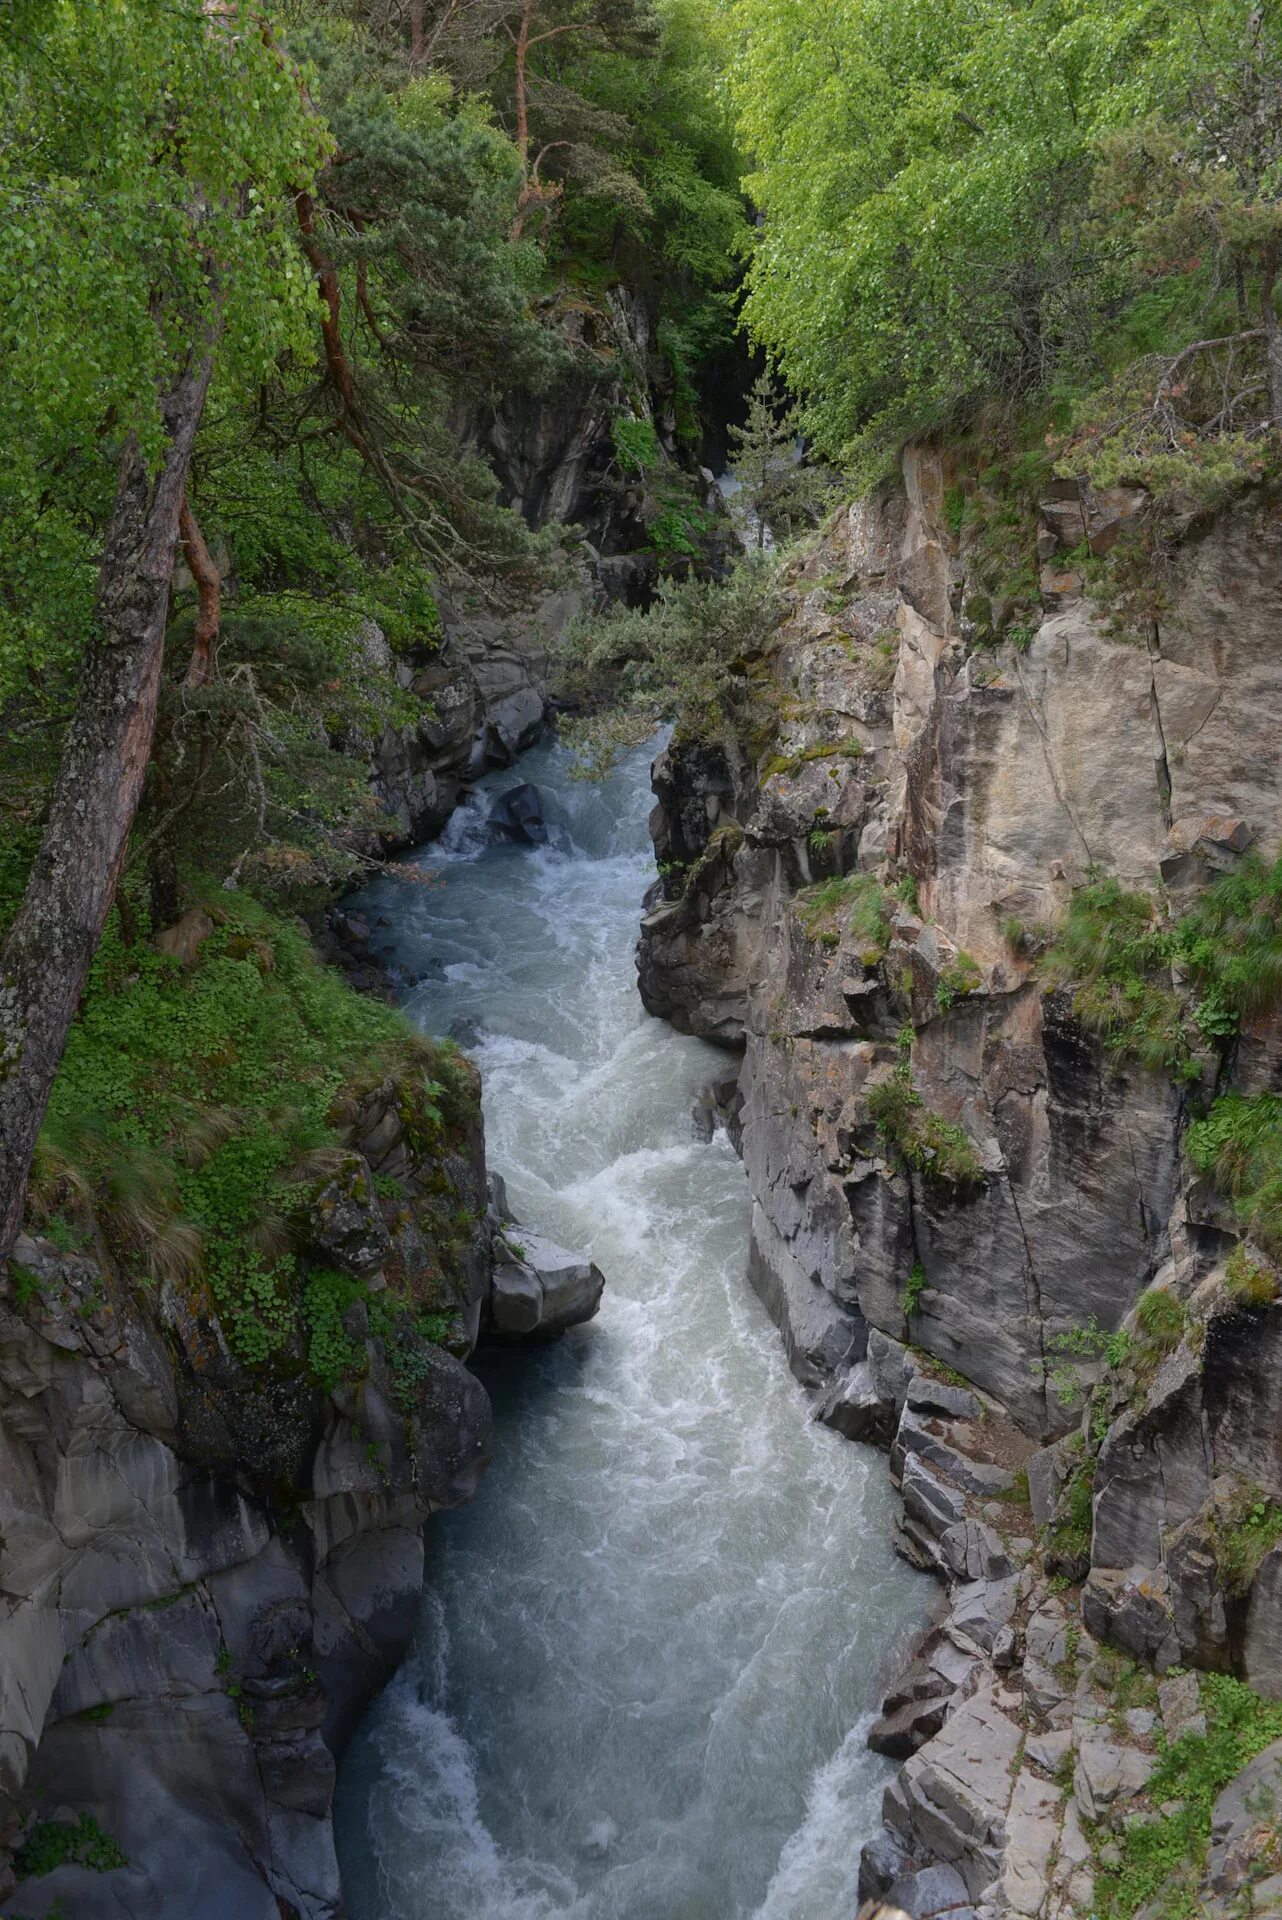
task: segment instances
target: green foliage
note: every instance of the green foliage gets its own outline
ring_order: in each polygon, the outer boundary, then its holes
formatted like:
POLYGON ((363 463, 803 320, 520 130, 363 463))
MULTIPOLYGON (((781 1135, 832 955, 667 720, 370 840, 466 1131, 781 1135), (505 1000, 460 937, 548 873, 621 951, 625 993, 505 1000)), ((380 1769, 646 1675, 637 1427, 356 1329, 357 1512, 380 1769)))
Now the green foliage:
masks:
POLYGON ((1202 1909, 1198 1890, 1210 1838, 1212 1809, 1219 1794, 1253 1757, 1282 1735, 1282 1705, 1264 1700, 1239 1681, 1221 1673, 1199 1675, 1201 1702, 1207 1717, 1207 1734, 1189 1733, 1162 1752, 1146 1791, 1155 1807, 1174 1799, 1179 1809, 1159 1819, 1127 1822, 1116 1841, 1121 1853, 1120 1866, 1096 1860, 1096 1908, 1100 1920, 1131 1920, 1142 1908, 1157 1920, 1192 1920, 1202 1909))
POLYGON ((645 418, 627 417, 618 419, 613 424, 612 435, 617 455, 624 469, 637 474, 647 474, 661 464, 663 455, 653 423, 645 418))
POLYGON ((1079 1462, 1072 1470, 1061 1491, 1054 1514, 1046 1529, 1047 1556, 1064 1568, 1072 1569, 1076 1578, 1089 1564, 1093 1524, 1093 1462, 1079 1462))
POLYGON ((1250 1097, 1235 1093, 1225 1094, 1215 1101, 1206 1117, 1191 1124, 1186 1137, 1190 1161, 1202 1172, 1210 1175, 1236 1202, 1241 1219, 1264 1250, 1274 1257, 1282 1256, 1282 1096, 1266 1092, 1250 1097))
POLYGON ((332 1392, 342 1380, 354 1372, 363 1359, 363 1350, 345 1333, 342 1317, 351 1306, 364 1297, 363 1285, 350 1276, 330 1270, 318 1270, 308 1275, 303 1294, 303 1319, 307 1334, 307 1362, 310 1375, 328 1392, 332 1392))
POLYGON ((890 927, 882 886, 872 875, 861 873, 827 880, 796 895, 797 908, 802 927, 810 939, 821 939, 827 932, 846 933, 853 939, 866 966, 877 966, 889 947, 890 927))
POLYGON ((1236 1487, 1225 1505, 1217 1504, 1213 1524, 1216 1558, 1225 1589, 1230 1596, 1241 1598, 1249 1593, 1261 1562, 1282 1538, 1282 1508, 1257 1486, 1236 1487))
POLYGON ((936 1002, 941 1011, 947 1013, 958 999, 966 997, 975 992, 982 983, 982 974, 974 958, 963 950, 959 950, 954 959, 942 971, 936 986, 935 996, 936 1002))
POLYGON ((565 727, 585 773, 595 777, 607 772, 623 752, 649 739, 663 722, 679 716, 679 738, 716 742, 728 733, 751 739, 771 728, 773 715, 761 710, 767 688, 753 669, 773 644, 785 605, 776 570, 767 556, 746 558, 727 582, 664 581, 652 609, 643 612, 618 606, 573 625, 561 645, 558 661, 562 690, 593 708, 586 719, 565 727))
POLYGON ((900 1308, 906 1320, 911 1320, 917 1313, 921 1298, 928 1285, 928 1278, 923 1264, 918 1257, 914 1262, 900 1302, 900 1308))
POLYGON ((1074 894, 1065 925, 1043 964, 1043 978, 1051 984, 1074 983, 1073 1012, 1083 1025, 1099 1036, 1109 1051, 1134 1054, 1146 1067, 1181 1072, 1189 1069, 1189 1050, 1181 1002, 1169 984, 1173 945, 1170 929, 1159 920, 1154 902, 1148 895, 1125 892, 1114 878, 1092 881, 1074 894))
POLYGON ((1047 1376, 1062 1406, 1071 1407, 1079 1400, 1082 1390, 1080 1371, 1069 1363, 1073 1360, 1092 1362, 1102 1359, 1110 1370, 1122 1368, 1129 1356, 1132 1338, 1126 1329, 1118 1329, 1110 1333, 1101 1328, 1093 1315, 1085 1325, 1071 1327, 1049 1338, 1046 1344, 1050 1351, 1064 1357, 1061 1363, 1049 1371, 1047 1376))
MULTIPOLYGON (((285 1361, 297 1322, 299 1287, 291 1221, 335 1143, 344 1099, 392 1071, 399 1078, 416 1144, 429 1149, 469 1122, 470 1091, 445 1052, 418 1037, 389 1007, 360 997, 314 960, 303 934, 247 901, 225 897, 209 903, 218 920, 189 971, 145 947, 127 947, 113 929, 103 941, 79 1020, 71 1032, 39 1147, 31 1197, 34 1219, 91 1210, 124 1269, 139 1281, 166 1279, 208 1298, 236 1355, 252 1366, 285 1361)), ((328 1379, 337 1361, 334 1276, 316 1276, 305 1313, 318 1378, 328 1379)))
POLYGON ((1135 1319, 1140 1339, 1153 1354, 1163 1357, 1179 1345, 1187 1326, 1187 1313, 1179 1299, 1167 1289, 1149 1288, 1141 1296, 1135 1308, 1135 1319))
POLYGON ((42 1877, 65 1865, 77 1865, 96 1872, 107 1872, 127 1865, 128 1861, 120 1847, 91 1816, 82 1813, 73 1824, 41 1820, 35 1824, 15 1856, 15 1869, 20 1879, 42 1877))
POLYGON ((871 1089, 867 1097, 868 1112, 889 1150, 933 1182, 961 1191, 983 1183, 983 1166, 965 1129, 930 1111, 912 1085, 908 1062, 902 1059, 891 1076, 871 1089))
MULTIPOLYGON (((750 254, 745 315, 750 329, 806 403, 805 421, 824 451, 874 477, 907 436, 954 427, 991 401, 1053 400, 1075 417, 1073 438, 1056 437, 1064 471, 1177 488, 1201 471, 1211 492, 1259 475, 1274 459, 1260 429, 1279 404, 1260 400, 1266 379, 1260 338, 1175 362, 1195 340, 1265 329, 1282 218, 1282 58, 1274 9, 1245 16, 1234 0, 1189 7, 1174 0, 974 0, 923 10, 918 0, 736 0, 731 86, 743 149, 754 157, 748 188, 763 217, 750 254)), ((954 488, 944 507, 948 532, 960 534, 966 506, 954 488)))
POLYGON ((800 430, 795 408, 781 407, 775 383, 767 372, 761 375, 750 393, 747 419, 742 427, 731 427, 732 463, 741 490, 739 500, 750 516, 758 549, 764 549, 771 535, 784 544, 816 519, 824 491, 824 478, 798 458, 797 443, 800 430))
POLYGON ((27 695, 47 676, 65 681, 89 629, 95 580, 94 532, 110 503, 121 446, 132 432, 153 459, 163 440, 160 397, 221 316, 218 379, 255 386, 285 352, 305 366, 313 352, 315 303, 311 280, 295 240, 294 194, 307 187, 331 148, 325 128, 308 107, 303 80, 269 32, 242 33, 196 0, 148 0, 104 9, 74 0, 54 0, 26 16, 24 31, 0 33, 0 96, 5 100, 5 139, 0 151, 0 274, 6 289, 0 431, 7 452, 0 480, 0 700, 27 695))

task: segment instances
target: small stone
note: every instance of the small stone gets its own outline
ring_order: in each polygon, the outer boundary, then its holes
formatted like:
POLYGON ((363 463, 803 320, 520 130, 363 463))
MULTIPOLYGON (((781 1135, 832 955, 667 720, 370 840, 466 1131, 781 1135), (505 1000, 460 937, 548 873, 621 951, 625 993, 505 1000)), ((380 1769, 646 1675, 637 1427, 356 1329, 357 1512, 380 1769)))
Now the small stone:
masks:
POLYGON ((1157 1723, 1157 1715, 1153 1710, 1142 1708, 1133 1708, 1126 1711, 1123 1717, 1128 1730, 1137 1737, 1142 1738, 1151 1734, 1157 1723))

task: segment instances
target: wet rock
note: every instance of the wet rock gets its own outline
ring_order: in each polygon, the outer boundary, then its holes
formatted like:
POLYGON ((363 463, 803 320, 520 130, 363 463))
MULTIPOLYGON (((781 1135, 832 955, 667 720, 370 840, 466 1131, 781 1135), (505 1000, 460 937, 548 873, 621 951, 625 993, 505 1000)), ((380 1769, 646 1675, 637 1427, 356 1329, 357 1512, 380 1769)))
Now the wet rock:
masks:
POLYGON ((489 817, 489 831, 495 840, 529 846, 546 844, 549 836, 543 813, 542 797, 534 785, 527 783, 506 791, 495 803, 489 817))
POLYGON ((869 1439, 886 1434, 883 1404, 876 1390, 867 1361, 862 1361, 843 1374, 839 1374, 817 1405, 814 1418, 850 1439, 869 1439))
POLYGON ((597 1266, 525 1227, 507 1227, 496 1247, 496 1257, 484 1321, 490 1336, 501 1341, 547 1341, 596 1316, 606 1281, 597 1266))

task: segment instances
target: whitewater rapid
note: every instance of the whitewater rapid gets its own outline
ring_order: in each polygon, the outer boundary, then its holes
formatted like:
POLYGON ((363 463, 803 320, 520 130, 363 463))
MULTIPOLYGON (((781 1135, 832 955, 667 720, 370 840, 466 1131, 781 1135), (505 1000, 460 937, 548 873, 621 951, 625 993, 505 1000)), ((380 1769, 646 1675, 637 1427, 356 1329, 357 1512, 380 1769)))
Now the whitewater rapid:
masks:
POLYGON ((405 1007, 429 1031, 458 1033, 484 1072, 488 1152, 518 1216, 598 1261, 608 1280, 600 1318, 548 1350, 478 1359, 495 1404, 494 1460, 472 1506, 428 1523, 425 1593, 417 1639, 399 1675, 368 1715, 342 1767, 337 1818, 340 1857, 353 1920, 852 1920, 860 1846, 874 1829, 888 1767, 863 1746, 878 1695, 926 1614, 932 1588, 895 1558, 888 1543, 892 1494, 882 1460, 818 1427, 745 1276, 750 1196, 728 1141, 696 1139, 690 1109, 701 1085, 727 1072, 727 1057, 646 1017, 637 998, 633 957, 641 898, 650 880, 648 763, 638 756, 600 787, 572 783, 564 750, 547 746, 495 777, 418 863, 436 876, 429 888, 382 880, 361 899, 380 951, 406 980, 405 1007), (538 851, 488 846, 483 822, 492 795, 528 778, 543 792, 556 844, 538 851))

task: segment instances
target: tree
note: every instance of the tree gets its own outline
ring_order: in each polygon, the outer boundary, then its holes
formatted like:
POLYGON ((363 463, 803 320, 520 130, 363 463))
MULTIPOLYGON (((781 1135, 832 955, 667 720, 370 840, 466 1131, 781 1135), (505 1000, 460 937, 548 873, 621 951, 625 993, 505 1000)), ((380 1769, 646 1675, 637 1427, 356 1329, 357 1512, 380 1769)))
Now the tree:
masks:
POLYGON ((1091 364, 1098 322, 1126 287, 1123 237, 1087 219, 1093 137, 1121 119, 1136 120, 1162 97, 1165 74, 1152 49, 1169 34, 1191 34, 1187 9, 1173 0, 944 0, 927 8, 917 0, 736 0, 737 52, 732 75, 742 145, 755 157, 748 187, 763 216, 748 275, 746 320, 805 403, 806 425, 832 457, 850 451, 874 463, 907 433, 938 425, 996 394, 1018 402, 1091 364))
POLYGON ((0 959, 0 1258, 8 1252, 20 1221, 26 1177, 54 1077, 113 895, 142 786, 155 721, 169 588, 191 453, 215 364, 240 374, 306 342, 303 273, 283 230, 290 189, 305 188, 325 146, 300 84, 263 22, 224 0, 145 0, 106 11, 76 0, 25 10, 0 49, 0 86, 10 110, 0 160, 0 273, 11 299, 4 324, 9 366, 0 415, 13 456, 3 483, 6 527, 0 562, 7 612, 1 636, 9 684, 29 682, 48 662, 13 580, 32 590, 49 628, 66 607, 86 635, 76 698, 38 851, 0 959), (90 606, 81 570, 65 568, 69 522, 82 514, 101 527, 98 575, 90 606))
POLYGON ((772 534, 789 540, 805 525, 812 522, 824 486, 821 476, 801 462, 798 444, 799 429, 795 407, 780 407, 774 382, 768 373, 762 373, 750 392, 748 418, 742 427, 731 426, 729 435, 734 451, 731 464, 759 551, 765 549, 772 534))

